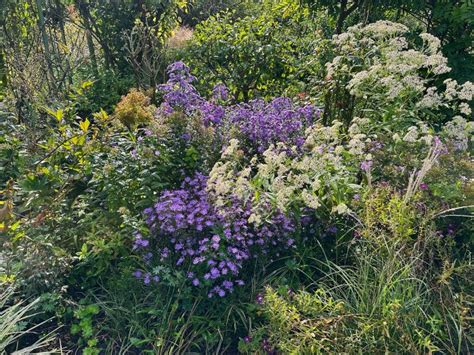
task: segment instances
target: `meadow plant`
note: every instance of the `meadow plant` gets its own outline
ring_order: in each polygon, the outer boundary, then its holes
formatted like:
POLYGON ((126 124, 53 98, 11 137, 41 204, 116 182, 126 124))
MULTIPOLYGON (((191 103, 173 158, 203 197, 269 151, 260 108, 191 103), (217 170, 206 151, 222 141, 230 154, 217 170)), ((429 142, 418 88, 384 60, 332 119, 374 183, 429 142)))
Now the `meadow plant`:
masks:
MULTIPOLYGON (((0 292, 0 353, 5 354, 9 353, 14 354, 20 354, 31 353, 43 350, 51 346, 55 339, 55 334, 51 333, 44 336, 38 336, 38 340, 29 345, 21 346, 20 342, 29 337, 32 339, 39 333, 39 329, 44 323, 38 324, 34 326, 29 325, 29 321, 36 315, 35 311, 40 300, 38 299, 28 302, 15 300, 15 292, 13 288, 3 284, 4 289, 0 292)), ((61 353, 56 349, 51 352, 61 353)))
POLYGON ((367 144, 365 136, 356 135, 344 144, 340 121, 335 123, 328 127, 316 124, 306 130, 302 153, 297 155, 297 146, 288 146, 283 142, 273 145, 263 152, 261 159, 256 156, 247 165, 243 159, 238 140, 232 140, 223 154, 220 162, 216 163, 211 172, 208 184, 208 190, 218 206, 226 206, 229 194, 235 194, 243 201, 249 201, 252 205, 251 221, 258 223, 266 219, 267 206, 289 213, 298 210, 298 214, 304 209, 329 213, 350 214, 347 204, 360 188, 358 176, 363 169, 358 166, 364 159, 370 161, 366 146, 367 144))
POLYGON ((351 353, 361 351, 369 353, 382 351, 389 352, 399 352, 403 349, 410 353, 441 351, 452 353, 465 353, 472 345, 470 321, 473 312, 469 308, 469 288, 458 282, 473 270, 469 259, 462 265, 454 266, 445 251, 452 246, 452 232, 442 239, 440 232, 435 232, 427 211, 420 213, 419 207, 420 200, 407 202, 403 196, 388 186, 379 185, 363 197, 358 230, 349 246, 350 260, 347 265, 326 260, 317 260, 315 266, 323 275, 314 286, 295 291, 283 286, 267 287, 256 302, 262 312, 265 322, 240 342, 239 348, 243 353, 264 354, 269 352, 282 353, 351 353))
POLYGON ((355 115, 370 118, 374 129, 381 128, 390 129, 395 133, 404 134, 408 128, 421 122, 432 125, 446 122, 456 115, 470 118, 473 86, 471 82, 460 84, 451 78, 445 79, 451 69, 441 51, 439 39, 425 32, 419 35, 420 46, 413 46, 408 38, 409 30, 406 26, 388 21, 380 21, 364 26, 360 24, 349 28, 347 32, 334 36, 332 43, 335 55, 334 59, 326 65, 326 73, 325 84, 329 91, 326 96, 325 118, 327 123, 334 118, 342 119, 348 126, 355 115), (443 85, 436 85, 443 81, 443 85))
POLYGON ((151 235, 146 239, 141 233, 136 235, 134 249, 142 251, 145 263, 151 271, 136 271, 134 275, 146 284, 162 281, 161 265, 167 265, 182 271, 189 280, 190 285, 206 289, 209 297, 216 295, 222 297, 233 292, 235 286, 244 286, 246 277, 241 271, 247 264, 253 262, 262 262, 262 256, 267 260, 279 255, 279 251, 291 247, 295 241, 290 236, 294 229, 292 221, 282 213, 275 213, 267 223, 258 225, 249 222, 250 208, 234 197, 226 207, 217 209, 210 201, 206 188, 207 178, 199 173, 193 177, 186 177, 180 189, 163 192, 155 205, 144 210, 151 235))
POLYGON ((190 74, 190 69, 183 62, 175 62, 168 67, 169 81, 158 88, 163 92, 164 101, 158 111, 158 117, 169 115, 176 112, 182 112, 189 116, 199 116, 205 127, 213 127, 216 131, 216 135, 220 132, 228 137, 234 135, 245 141, 248 151, 261 153, 273 143, 283 142, 300 147, 304 144, 304 130, 319 118, 321 110, 312 105, 297 106, 288 98, 282 97, 276 98, 267 103, 262 100, 255 100, 245 103, 230 105, 231 98, 227 89, 223 84, 219 84, 214 87, 211 99, 206 101, 191 83, 197 79, 190 74))

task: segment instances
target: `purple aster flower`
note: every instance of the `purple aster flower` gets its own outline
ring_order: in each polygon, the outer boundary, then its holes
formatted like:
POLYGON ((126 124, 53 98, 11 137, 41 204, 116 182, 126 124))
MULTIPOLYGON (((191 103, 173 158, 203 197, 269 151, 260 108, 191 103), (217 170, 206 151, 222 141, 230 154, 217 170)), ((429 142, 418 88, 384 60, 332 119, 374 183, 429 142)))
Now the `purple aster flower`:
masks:
POLYGON ((181 138, 185 140, 186 141, 190 141, 191 139, 192 138, 190 133, 186 132, 187 133, 182 134, 181 138))
POLYGON ((263 339, 262 344, 262 346, 263 350, 269 353, 271 353, 273 350, 270 344, 267 339, 263 339))
POLYGON ((366 172, 370 171, 371 168, 373 164, 373 161, 371 160, 364 160, 360 165, 360 167, 362 170, 366 172))
POLYGON ((424 183, 421 183, 419 186, 420 190, 427 190, 428 188, 428 184, 424 183))
POLYGON ((222 285, 223 285, 224 288, 228 289, 232 289, 233 287, 233 282, 229 281, 230 280, 225 280, 222 285))
POLYGON ((218 268, 214 267, 210 270, 211 279, 212 278, 214 279, 220 276, 220 272, 218 268))
POLYGON ((212 94, 213 98, 217 100, 221 100, 226 101, 229 97, 228 90, 226 86, 224 84, 220 83, 216 85, 215 85, 213 89, 212 94))
POLYGON ((162 249, 161 254, 161 258, 167 258, 169 256, 169 252, 170 252, 168 248, 166 247, 162 249))

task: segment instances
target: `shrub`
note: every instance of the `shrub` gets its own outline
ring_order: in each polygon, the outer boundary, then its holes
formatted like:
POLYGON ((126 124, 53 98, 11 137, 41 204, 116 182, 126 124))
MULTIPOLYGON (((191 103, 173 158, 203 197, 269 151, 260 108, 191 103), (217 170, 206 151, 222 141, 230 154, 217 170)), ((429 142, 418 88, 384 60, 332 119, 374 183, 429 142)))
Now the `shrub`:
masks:
POLYGON ((312 73, 321 69, 318 61, 312 61, 316 47, 324 46, 327 27, 327 17, 321 16, 313 19, 308 8, 296 1, 266 1, 252 9, 250 14, 242 18, 235 19, 231 13, 216 14, 196 27, 186 60, 199 75, 199 86, 209 92, 216 83, 223 82, 238 101, 245 101, 258 97, 268 98, 284 94, 292 96, 305 90, 305 85, 312 73))
POLYGON ((122 97, 115 109, 113 116, 119 120, 123 124, 130 129, 136 128, 140 124, 150 122, 153 118, 153 114, 155 109, 153 105, 150 105, 151 99, 141 92, 135 89, 131 89, 128 94, 122 97))
POLYGON ((233 0, 199 0, 189 4, 187 10, 181 14, 182 22, 186 25, 193 27, 208 19, 209 17, 225 11, 232 11, 235 18, 241 17, 248 13, 253 7, 251 2, 245 2, 233 0))
POLYGON ((121 72, 110 69, 104 69, 96 74, 91 66, 86 66, 79 68, 78 73, 81 80, 91 83, 90 87, 81 94, 72 98, 76 104, 79 117, 86 117, 98 112, 102 109, 109 113, 113 112, 115 106, 122 96, 126 95, 135 83, 133 76, 126 71, 121 72))

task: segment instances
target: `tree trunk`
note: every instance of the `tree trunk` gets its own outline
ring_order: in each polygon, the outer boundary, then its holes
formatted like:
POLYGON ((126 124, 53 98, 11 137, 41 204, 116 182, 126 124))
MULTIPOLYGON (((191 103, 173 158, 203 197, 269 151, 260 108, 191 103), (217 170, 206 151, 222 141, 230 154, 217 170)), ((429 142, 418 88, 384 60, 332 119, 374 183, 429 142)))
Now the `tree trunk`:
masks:
POLYGON ((347 9, 348 1, 346 0, 341 0, 340 5, 340 9, 338 18, 336 24, 336 34, 340 34, 342 32, 344 25, 344 23, 348 16, 353 12, 362 4, 362 0, 354 0, 354 3, 348 8, 347 9))
MULTIPOLYGON (((65 20, 63 16, 62 17, 63 13, 62 12, 59 20, 60 32, 62 41, 64 46, 67 46, 67 39, 65 29, 65 20)), ((65 62, 66 68, 66 74, 68 83, 71 87, 73 85, 73 81, 71 68, 70 64, 69 57, 66 57, 66 64, 65 62)), ((61 8, 61 5, 60 0, 56 0, 56 6, 58 10, 59 12, 61 8)))
POLYGON ((342 30, 345 19, 347 15, 346 14, 347 0, 341 0, 340 4, 339 15, 336 24, 336 34, 340 34, 342 30))
POLYGON ((36 0, 36 4, 38 12, 38 24, 42 38, 43 48, 44 53, 47 64, 47 70, 49 78, 50 84, 53 88, 54 91, 56 87, 55 79, 53 71, 49 41, 48 35, 46 31, 45 22, 43 11, 45 7, 43 0, 36 0))
POLYGON ((90 14, 88 6, 84 1, 80 0, 76 0, 76 5, 82 18, 86 32, 86 39, 90 58, 92 66, 93 73, 96 78, 98 77, 98 67, 97 60, 94 43, 92 35, 92 28, 90 20, 90 14))

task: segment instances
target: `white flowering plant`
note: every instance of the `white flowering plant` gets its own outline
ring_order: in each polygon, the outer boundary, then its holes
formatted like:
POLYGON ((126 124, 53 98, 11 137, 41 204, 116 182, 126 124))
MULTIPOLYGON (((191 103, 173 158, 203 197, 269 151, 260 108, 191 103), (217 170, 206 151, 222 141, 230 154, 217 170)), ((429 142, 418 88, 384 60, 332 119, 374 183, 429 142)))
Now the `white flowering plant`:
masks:
MULTIPOLYGON (((248 220, 254 223, 263 223, 275 210, 300 215, 305 211, 312 211, 319 215, 329 215, 333 213, 341 215, 351 214, 348 204, 361 188, 360 175, 364 169, 362 163, 370 161, 370 154, 366 154, 366 147, 371 140, 360 134, 353 128, 354 135, 342 134, 342 122, 335 121, 332 126, 324 126, 318 123, 307 129, 302 153, 299 153, 296 147, 289 146, 282 142, 271 146, 260 156, 254 156, 250 162, 246 162, 239 147, 239 142, 234 139, 223 153, 221 161, 216 164, 211 171, 208 183, 208 190, 218 206, 224 206, 232 195, 243 201, 252 201, 252 212, 248 220)), ((365 167, 367 173, 371 167, 365 167)))
POLYGON ((453 116, 461 116, 468 120, 471 116, 471 108, 474 91, 474 84, 470 82, 460 84, 454 80, 446 77, 451 70, 447 62, 447 58, 442 54, 439 39, 427 33, 421 33, 415 41, 409 41, 409 29, 404 25, 387 21, 380 21, 364 26, 360 24, 349 28, 347 32, 333 37, 334 60, 326 64, 325 93, 325 117, 326 123, 336 118, 342 120, 348 128, 354 116, 367 117, 372 121, 372 127, 380 131, 389 131, 405 135, 408 128, 422 121, 431 126, 449 122, 453 116))

